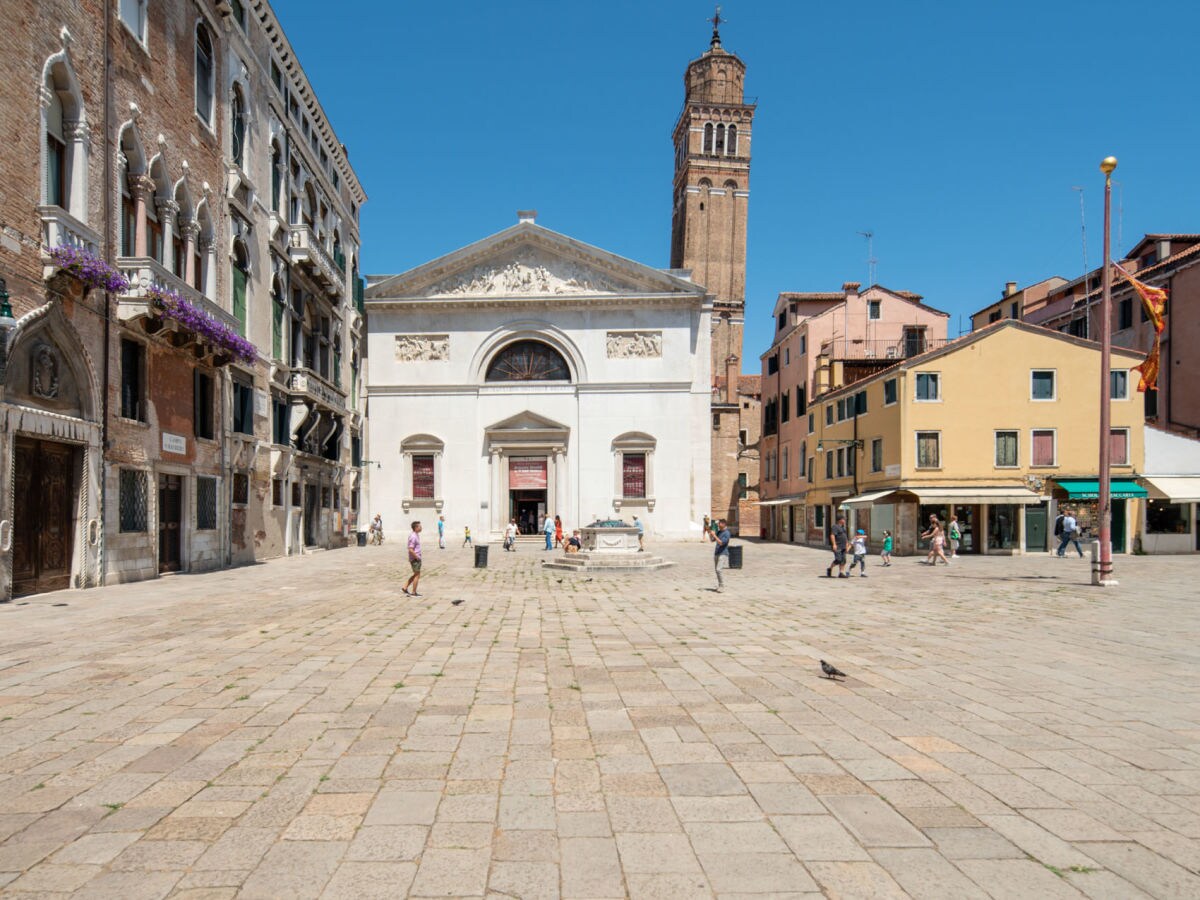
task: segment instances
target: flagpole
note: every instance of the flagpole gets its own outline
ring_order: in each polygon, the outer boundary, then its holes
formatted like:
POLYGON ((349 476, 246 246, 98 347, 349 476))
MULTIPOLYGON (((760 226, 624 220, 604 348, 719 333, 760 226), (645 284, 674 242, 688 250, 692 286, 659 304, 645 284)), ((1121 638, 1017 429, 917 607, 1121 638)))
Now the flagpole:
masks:
POLYGON ((1110 385, 1111 345, 1111 194, 1112 190, 1111 175, 1117 165, 1117 158, 1110 156, 1101 161, 1100 168, 1105 177, 1103 216, 1103 249, 1102 292, 1100 316, 1101 372, 1100 406, 1099 487, 1099 564, 1092 581, 1099 586, 1114 585, 1112 555, 1112 521, 1110 467, 1111 445, 1111 394, 1110 385))

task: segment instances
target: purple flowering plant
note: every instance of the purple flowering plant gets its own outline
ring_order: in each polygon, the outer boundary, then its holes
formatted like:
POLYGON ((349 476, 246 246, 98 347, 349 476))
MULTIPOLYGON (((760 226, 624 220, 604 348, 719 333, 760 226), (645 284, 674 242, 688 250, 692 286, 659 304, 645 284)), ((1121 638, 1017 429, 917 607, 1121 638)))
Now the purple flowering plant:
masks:
POLYGON ((113 293, 121 293, 129 289, 130 283, 126 277, 100 257, 83 248, 62 244, 51 249, 49 256, 59 268, 70 272, 90 287, 103 289, 113 293))
POLYGON ((187 330, 194 333, 213 345, 227 351, 245 363, 252 364, 258 355, 254 345, 206 311, 197 307, 175 290, 152 285, 146 289, 146 295, 164 318, 170 318, 187 330))

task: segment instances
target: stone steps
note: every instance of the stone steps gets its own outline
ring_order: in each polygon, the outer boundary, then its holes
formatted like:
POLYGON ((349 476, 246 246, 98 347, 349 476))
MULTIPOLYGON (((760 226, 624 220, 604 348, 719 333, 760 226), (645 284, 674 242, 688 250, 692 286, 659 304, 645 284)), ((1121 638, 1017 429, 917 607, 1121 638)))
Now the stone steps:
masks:
POLYGON ((612 573, 627 572, 655 571, 675 564, 660 557, 639 553, 590 552, 582 551, 574 554, 565 554, 541 563, 544 569, 563 571, 612 573))

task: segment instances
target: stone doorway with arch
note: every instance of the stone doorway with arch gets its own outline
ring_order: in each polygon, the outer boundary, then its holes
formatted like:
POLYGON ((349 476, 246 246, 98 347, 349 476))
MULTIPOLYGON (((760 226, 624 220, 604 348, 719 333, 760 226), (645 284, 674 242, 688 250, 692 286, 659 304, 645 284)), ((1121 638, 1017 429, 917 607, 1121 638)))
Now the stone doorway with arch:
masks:
POLYGON ((494 539, 502 535, 509 519, 516 517, 521 534, 539 532, 546 516, 561 515, 564 521, 572 521, 573 510, 570 501, 567 452, 570 434, 569 427, 528 410, 484 428, 484 442, 489 461, 489 528, 494 539))

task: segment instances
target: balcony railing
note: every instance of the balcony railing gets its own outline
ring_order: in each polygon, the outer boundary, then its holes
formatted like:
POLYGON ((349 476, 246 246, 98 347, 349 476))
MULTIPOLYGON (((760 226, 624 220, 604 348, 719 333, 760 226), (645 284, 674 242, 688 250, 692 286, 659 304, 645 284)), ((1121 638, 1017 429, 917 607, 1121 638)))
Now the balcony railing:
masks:
POLYGON ((43 224, 43 240, 46 248, 52 248, 64 245, 75 247, 97 253, 101 239, 98 233, 59 206, 52 205, 38 207, 38 212, 43 224))
POLYGON ((293 369, 290 380, 289 389, 294 393, 303 395, 310 399, 326 406, 344 412, 346 408, 346 399, 345 392, 329 383, 313 370, 306 368, 293 369))
POLYGON ((146 257, 120 257, 117 261, 117 268, 130 282, 130 288, 119 297, 118 314, 122 321, 130 321, 143 316, 153 315, 147 291, 149 287, 155 286, 176 291, 186 300, 236 331, 241 326, 233 315, 220 307, 182 279, 171 272, 155 259, 146 257))
POLYGON ((289 255, 292 261, 308 268, 315 279, 323 283, 331 294, 343 295, 345 287, 345 277, 343 272, 337 265, 333 257, 312 229, 306 225, 291 225, 289 255))
POLYGON ((897 340, 834 339, 821 343, 821 354, 836 360, 865 361, 877 361, 881 363, 905 359, 933 349, 939 349, 948 343, 947 339, 938 339, 914 336, 897 340))

